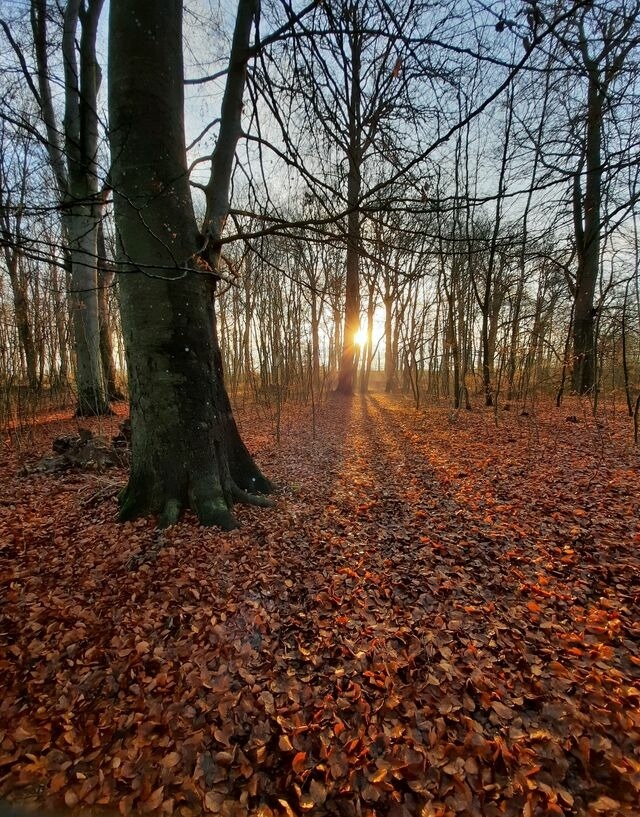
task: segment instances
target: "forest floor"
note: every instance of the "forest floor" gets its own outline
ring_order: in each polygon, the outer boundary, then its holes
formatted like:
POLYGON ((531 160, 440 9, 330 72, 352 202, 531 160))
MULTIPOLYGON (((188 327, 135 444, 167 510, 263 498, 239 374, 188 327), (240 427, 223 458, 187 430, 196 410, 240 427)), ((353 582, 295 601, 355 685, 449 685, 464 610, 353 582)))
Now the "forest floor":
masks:
MULTIPOLYGON (((4 441, 0 458, 0 797, 82 813, 270 815, 428 816, 640 815, 640 462, 629 419, 621 414, 595 420, 577 404, 560 409, 454 412, 442 407, 415 411, 409 403, 375 394, 348 400, 332 398, 317 408, 314 424, 309 407, 284 407, 279 445, 273 438, 273 417, 251 408, 238 412, 243 435, 266 473, 281 485, 275 509, 238 508, 242 528, 229 534, 199 527, 191 517, 161 533, 149 519, 120 525, 115 520, 117 488, 126 480, 123 470, 43 474, 24 469, 49 450, 53 437, 74 430, 73 421, 50 417, 24 436, 4 441)), ((116 419, 88 424, 108 435, 117 432, 116 419)))

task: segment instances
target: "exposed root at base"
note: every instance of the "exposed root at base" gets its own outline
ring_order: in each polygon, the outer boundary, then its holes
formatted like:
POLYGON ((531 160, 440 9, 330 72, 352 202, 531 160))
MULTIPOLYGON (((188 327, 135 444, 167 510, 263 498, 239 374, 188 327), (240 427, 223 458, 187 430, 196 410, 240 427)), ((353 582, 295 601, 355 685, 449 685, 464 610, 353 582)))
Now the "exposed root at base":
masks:
POLYGON ((203 526, 207 526, 218 527, 225 531, 229 531, 239 527, 239 523, 223 499, 219 498, 208 497, 195 500, 191 503, 199 521, 203 526))
POLYGON ((274 507, 276 502, 272 499, 264 495, 251 493, 240 488, 235 483, 232 487, 232 496, 234 500, 240 503, 253 506, 264 507, 274 507))
POLYGON ((227 532, 240 526, 232 511, 232 502, 265 508, 274 507, 274 500, 266 496, 246 491, 233 482, 224 493, 212 489, 211 491, 192 492, 187 500, 182 500, 177 497, 172 497, 159 504, 148 489, 133 486, 130 482, 120 493, 120 510, 118 516, 120 523, 153 514, 158 514, 158 528, 163 529, 177 523, 186 508, 191 508, 195 513, 200 523, 204 526, 218 527, 227 532))
POLYGON ((182 511, 182 505, 175 497, 166 502, 164 508, 159 517, 158 522, 158 526, 161 528, 166 528, 178 522, 178 520, 182 511))

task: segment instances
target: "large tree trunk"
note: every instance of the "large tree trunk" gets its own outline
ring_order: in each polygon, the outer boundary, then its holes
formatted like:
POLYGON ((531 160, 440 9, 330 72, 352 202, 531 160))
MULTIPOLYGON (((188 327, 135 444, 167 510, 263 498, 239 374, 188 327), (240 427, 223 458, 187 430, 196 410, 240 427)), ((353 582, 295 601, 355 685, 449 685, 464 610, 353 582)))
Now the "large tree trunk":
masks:
POLYGON ((252 493, 270 488, 240 440, 223 382, 221 357, 216 337, 214 307, 215 275, 197 267, 199 236, 191 199, 186 162, 183 121, 182 0, 167 0, 160 14, 154 0, 111 0, 109 96, 116 224, 118 232, 123 333, 128 362, 132 433, 131 477, 122 497, 121 519, 148 513, 161 513, 161 524, 172 524, 185 506, 193 509, 202 523, 218 525, 226 529, 237 525, 230 509, 235 498, 269 504, 252 493), (139 48, 142 35, 146 47, 139 48))

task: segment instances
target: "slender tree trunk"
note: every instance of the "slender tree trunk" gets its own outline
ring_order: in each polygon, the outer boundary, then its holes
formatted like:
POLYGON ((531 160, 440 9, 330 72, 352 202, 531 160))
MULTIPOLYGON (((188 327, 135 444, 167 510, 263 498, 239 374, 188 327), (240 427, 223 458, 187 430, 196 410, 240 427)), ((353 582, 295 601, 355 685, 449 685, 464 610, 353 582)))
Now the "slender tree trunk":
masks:
POLYGON ((375 277, 370 282, 368 289, 367 314, 366 342, 362 350, 361 370, 360 381, 360 393, 366 394, 368 390, 372 359, 373 359, 373 326, 376 303, 375 296, 375 277))
POLYGON ((498 251, 498 243, 502 219, 503 196, 506 190, 506 180, 512 123, 513 119, 513 91, 511 90, 507 102, 507 108, 504 138, 493 228, 484 286, 484 292, 480 304, 482 311, 482 375, 486 406, 492 406, 494 402, 494 387, 493 383, 495 339, 491 337, 492 312, 496 295, 495 268, 498 251))
POLYGON ((68 312, 63 297, 63 286, 59 268, 53 266, 52 271, 53 295, 55 322, 55 330, 58 350, 57 351, 59 360, 58 373, 58 382, 61 387, 65 387, 68 382, 70 364, 69 363, 69 345, 67 329, 68 323, 68 312))
POLYGON ((19 341, 25 364, 28 386, 35 391, 39 384, 36 347, 34 343, 32 327, 30 317, 29 300, 25 283, 20 280, 21 276, 19 271, 20 257, 17 250, 12 251, 7 247, 4 252, 13 296, 15 317, 19 341))
POLYGON ((393 306, 394 300, 392 295, 387 293, 384 298, 385 320, 384 326, 385 336, 385 393, 391 393, 397 388, 397 358, 394 354, 393 331, 393 306))
POLYGON ((521 273, 518 282, 513 304, 511 319, 512 323, 507 366, 507 400, 511 400, 515 399, 515 379, 517 368, 518 345, 520 333, 520 317, 523 293, 524 291, 524 264, 521 268, 521 273))
POLYGON ((311 361, 312 369, 311 373, 312 381, 312 385, 314 388, 318 386, 320 381, 320 318, 318 308, 318 300, 314 291, 311 295, 311 361))
POLYGON ((97 223, 90 206, 73 206, 73 211, 67 219, 67 229, 72 267, 69 297, 74 330, 76 365, 77 412, 79 416, 100 415, 108 412, 100 346, 100 336, 98 286, 98 278, 96 265, 97 251, 97 223))
MULTIPOLYGON (((359 263, 359 213, 356 209, 348 215, 348 228, 346 262, 345 318, 344 325, 342 354, 341 358, 337 390, 345 395, 353 392, 356 370, 356 361, 357 351, 355 343, 356 334, 359 330, 360 318, 359 263)), ((360 191, 360 174, 359 163, 356 158, 351 158, 348 185, 348 208, 357 208, 360 191)))
POLYGON ((252 381, 253 375, 253 365, 251 349, 251 331, 255 302, 252 292, 252 287, 255 286, 255 277, 253 273, 253 266, 251 253, 246 256, 245 272, 243 282, 244 308, 244 314, 243 318, 244 322, 242 337, 242 364, 244 372, 244 382, 245 386, 252 381))
POLYGON ((118 386, 113 345, 113 329, 109 306, 109 292, 115 280, 115 271, 113 263, 107 257, 106 243, 104 235, 103 220, 98 223, 97 238, 98 260, 98 303, 99 317, 100 351, 105 386, 108 400, 123 400, 124 396, 118 386))
POLYGON ((483 387, 485 398, 485 406, 493 406, 493 386, 492 382, 493 362, 490 351, 489 324, 489 307, 488 303, 482 307, 481 341, 482 359, 481 363, 483 387))
POLYGON ((74 330, 76 363, 77 412, 79 416, 109 413, 100 349, 97 262, 98 253, 97 236, 102 207, 97 173, 98 129, 97 97, 101 79, 95 48, 98 23, 103 0, 90 0, 87 6, 80 0, 69 0, 64 14, 63 45, 63 58, 65 78, 65 115, 64 120, 65 146, 68 168, 67 185, 64 197, 67 206, 65 224, 71 260, 71 274, 69 298, 74 330), (80 20, 82 25, 80 37, 79 64, 76 58, 77 27, 80 20))
POLYGON ((349 211, 347 229, 345 312, 342 354, 340 364, 337 391, 343 394, 352 394, 354 390, 359 349, 356 349, 355 338, 359 328, 360 318, 359 266, 360 260, 360 216, 359 203, 361 191, 361 170, 362 158, 360 121, 361 117, 360 57, 361 35, 356 29, 355 13, 351 36, 352 68, 351 89, 349 107, 349 136, 347 196, 347 204, 349 211))
POLYGON ((594 329, 596 312, 594 308, 596 285, 598 277, 600 256, 602 167, 601 162, 602 118, 603 96, 596 67, 592 67, 589 74, 586 144, 585 148, 586 182, 584 202, 581 197, 579 174, 576 174, 576 189, 574 195, 574 215, 578 253, 573 329, 573 358, 572 389, 579 394, 586 394, 595 387, 595 344, 594 329))
POLYGON ((342 320, 342 313, 339 305, 334 298, 332 301, 331 307, 332 315, 332 329, 329 367, 332 372, 337 372, 340 364, 340 357, 342 342, 341 328, 342 320))
MULTIPOLYGON (((0 161, 0 236, 6 269, 9 277, 13 299, 14 313, 20 348, 28 383, 30 389, 35 390, 39 387, 38 366, 38 355, 34 338, 34 328, 31 315, 34 315, 34 324, 38 313, 31 308, 28 285, 28 278, 25 274, 21 256, 22 232, 22 208, 13 206, 11 187, 6 179, 4 162, 0 161)), ((18 201, 24 201, 26 196, 26 187, 28 175, 28 153, 25 149, 20 162, 21 175, 17 195, 18 201)), ((0 133, 0 158, 6 149, 4 128, 0 133)))
POLYGON ((98 286, 99 337, 100 355, 107 396, 108 400, 123 400, 124 396, 118 387, 113 347, 113 329, 109 309, 109 291, 114 282, 115 272, 111 263, 107 261, 104 238, 100 226, 98 234, 98 251, 99 257, 98 286))
POLYGON ((568 330, 564 350, 563 362, 561 374, 561 380, 556 397, 556 406, 559 408, 563 400, 567 371, 570 365, 569 359, 570 355, 571 341, 573 332, 574 312, 573 313, 574 306, 572 306, 568 330))
POLYGON ((447 321, 448 343, 453 361, 453 378, 454 400, 454 406, 457 410, 461 405, 461 372, 460 349, 456 328, 453 300, 453 294, 448 299, 448 314, 447 321))
POLYGON ((101 204, 98 195, 98 110, 97 99, 101 76, 96 56, 97 27, 104 0, 68 0, 64 13, 62 49, 65 82, 63 130, 57 124, 49 81, 47 25, 47 0, 31 0, 31 22, 33 31, 39 90, 36 97, 47 133, 47 148, 61 203, 64 207, 63 227, 70 260, 69 305, 73 319, 76 362, 77 411, 79 415, 103 414, 110 411, 105 392, 100 350, 96 260, 97 256, 97 227, 100 218, 101 204), (64 131, 64 152, 61 145, 60 132, 64 131), (78 24, 82 30, 78 39, 78 24))

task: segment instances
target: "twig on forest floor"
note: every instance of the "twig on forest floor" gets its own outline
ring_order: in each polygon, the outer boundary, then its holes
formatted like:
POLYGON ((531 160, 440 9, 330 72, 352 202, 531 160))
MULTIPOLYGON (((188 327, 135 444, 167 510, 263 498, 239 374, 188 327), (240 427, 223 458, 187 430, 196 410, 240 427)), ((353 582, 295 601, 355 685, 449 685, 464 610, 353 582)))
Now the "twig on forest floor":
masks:
POLYGON ((94 486, 90 486, 81 492, 81 496, 91 491, 90 495, 85 498, 81 498, 80 503, 83 507, 88 507, 96 505, 105 500, 113 498, 120 492, 122 486, 121 482, 109 481, 96 490, 91 490, 94 486))

